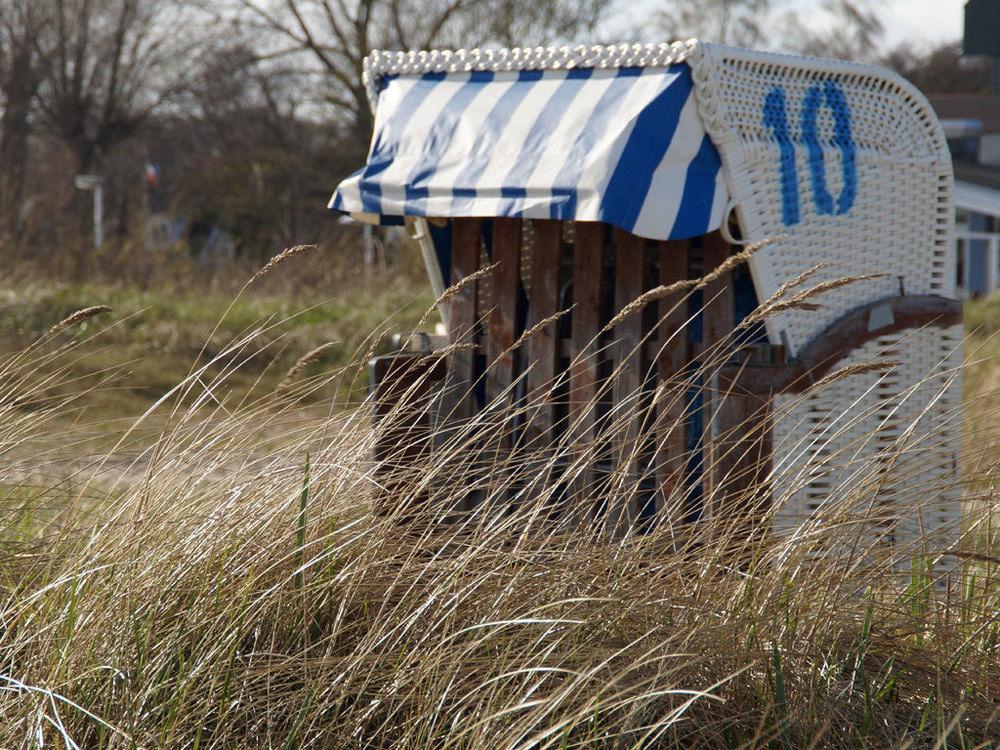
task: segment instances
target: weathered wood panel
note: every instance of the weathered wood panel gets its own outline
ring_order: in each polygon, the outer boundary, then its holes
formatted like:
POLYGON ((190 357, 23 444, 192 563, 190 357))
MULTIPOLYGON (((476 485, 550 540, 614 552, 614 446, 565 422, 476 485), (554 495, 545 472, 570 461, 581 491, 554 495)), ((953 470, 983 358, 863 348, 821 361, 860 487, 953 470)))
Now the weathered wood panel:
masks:
MULTIPOLYGON (((435 438, 438 444, 446 444, 456 440, 464 443, 467 450, 479 450, 467 436, 462 436, 461 430, 477 411, 475 387, 478 377, 476 358, 479 342, 479 281, 472 281, 465 284, 449 302, 449 344, 453 349, 447 358, 447 374, 441 398, 441 416, 435 438)), ((453 224, 451 285, 458 284, 479 270, 482 245, 482 221, 478 219, 456 219, 453 224)), ((458 505, 457 510, 468 510, 476 503, 476 495, 472 493, 458 505)))
MULTIPOLYGON (((472 389, 476 379, 475 356, 475 346, 478 342, 477 329, 479 318, 477 306, 478 296, 478 282, 469 282, 449 301, 449 344, 455 348, 448 358, 448 373, 443 405, 443 413, 446 420, 452 422, 468 419, 475 411, 474 395, 472 389)), ((451 285, 458 284, 479 269, 482 240, 482 222, 478 219, 456 219, 453 226, 451 285)))
POLYGON ((711 514, 717 521, 722 521, 731 543, 738 546, 750 539, 755 529, 762 529, 766 519, 768 494, 765 484, 772 462, 771 402, 770 396, 747 395, 721 389, 712 401, 715 405, 712 451, 715 494, 713 498, 711 514))
MULTIPOLYGON (((704 514, 709 517, 717 515, 724 509, 724 500, 719 481, 725 476, 725 467, 721 462, 721 446, 716 439, 722 421, 717 418, 724 401, 724 394, 718 391, 717 370, 727 361, 730 354, 727 338, 735 327, 735 306, 731 273, 726 273, 705 286, 703 293, 701 365, 706 379, 703 393, 704 467, 703 482, 705 503, 704 514)), ((730 247, 717 232, 704 237, 702 250, 704 274, 708 275, 727 260, 730 254, 730 247)))
MULTIPOLYGON (((711 354, 711 349, 733 332, 735 324, 735 306, 732 275, 730 271, 705 286, 703 293, 704 306, 703 319, 703 343, 706 353, 711 354)), ((702 251, 704 274, 708 274, 728 259, 731 253, 731 248, 717 232, 704 237, 702 251)))
MULTIPOLYGON (((567 490, 576 508, 564 517, 567 524, 595 526, 617 534, 633 525, 652 496, 660 523, 680 523, 687 515, 688 464, 687 401, 692 359, 698 360, 707 376, 704 382, 704 516, 741 527, 757 526, 762 508, 747 507, 748 499, 766 497, 765 481, 770 465, 770 383, 809 379, 796 365, 776 366, 765 353, 759 361, 737 363, 731 350, 735 311, 731 273, 720 277, 703 288, 702 342, 691 345, 685 326, 690 312, 685 287, 654 302, 659 322, 653 331, 652 313, 633 306, 651 284, 671 285, 690 277, 692 252, 700 244, 706 274, 727 260, 732 250, 717 232, 695 241, 661 242, 656 247, 656 272, 648 279, 651 246, 646 240, 600 223, 532 220, 530 251, 525 250, 525 220, 491 219, 491 259, 496 265, 489 278, 488 304, 481 283, 467 283, 449 301, 449 345, 439 431, 422 415, 406 429, 414 435, 430 430, 437 445, 448 443, 485 404, 477 403, 474 387, 494 406, 504 432, 494 441, 478 425, 474 434, 464 435, 459 464, 469 458, 469 481, 482 496, 490 485, 504 493, 542 485, 560 487, 564 463, 550 462, 555 444, 569 444, 572 463, 567 490), (564 307, 566 254, 572 247, 572 311, 569 318, 545 323, 564 307), (505 457, 525 449, 540 459, 515 476, 506 474, 505 457), (521 267, 531 252, 526 310, 521 267), (517 353, 512 346, 527 328, 536 328, 517 353), (516 424, 505 407, 525 407, 516 424), (613 251, 616 271, 609 277, 604 266, 613 251), (653 367, 657 376, 655 398, 649 378, 653 367), (628 311, 609 328, 609 316, 628 311)), ((453 222, 451 284, 460 283, 478 270, 482 262, 484 219, 458 219, 453 222)), ((402 451, 404 433, 390 432, 376 449, 383 459, 402 451)), ((856 316, 844 325, 852 333, 870 324, 868 317, 856 316)), ((816 360, 829 356, 833 344, 817 351, 816 360)))
POLYGON ((412 519, 428 499, 428 493, 417 489, 420 468, 431 452, 433 443, 429 406, 432 381, 440 381, 444 375, 443 361, 419 354, 397 354, 374 358, 370 364, 372 388, 373 423, 376 429, 373 455, 379 490, 375 498, 375 512, 380 515, 394 515, 402 522, 412 519))

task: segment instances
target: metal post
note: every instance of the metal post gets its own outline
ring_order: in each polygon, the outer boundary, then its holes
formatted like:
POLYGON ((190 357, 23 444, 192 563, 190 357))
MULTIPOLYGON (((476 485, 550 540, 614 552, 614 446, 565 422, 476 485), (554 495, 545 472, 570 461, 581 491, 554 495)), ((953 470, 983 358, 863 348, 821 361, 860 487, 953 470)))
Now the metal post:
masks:
POLYGON ((99 183, 94 187, 94 204, 93 208, 94 214, 94 234, 95 248, 100 248, 104 242, 103 219, 103 184, 99 183))
POLYGON ((104 240, 103 221, 103 189, 105 178, 99 175, 77 175, 74 180, 74 184, 77 189, 91 191, 93 195, 94 244, 97 249, 102 245, 104 240))
POLYGON ((1000 235, 995 235, 990 238, 989 249, 987 255, 987 288, 986 293, 990 294, 997 290, 1000 285, 1000 267, 997 266, 1000 264, 1000 235))
POLYGON ((363 262, 366 270, 370 271, 375 267, 376 261, 376 250, 374 238, 374 231, 372 225, 365 223, 362 227, 362 250, 363 262))

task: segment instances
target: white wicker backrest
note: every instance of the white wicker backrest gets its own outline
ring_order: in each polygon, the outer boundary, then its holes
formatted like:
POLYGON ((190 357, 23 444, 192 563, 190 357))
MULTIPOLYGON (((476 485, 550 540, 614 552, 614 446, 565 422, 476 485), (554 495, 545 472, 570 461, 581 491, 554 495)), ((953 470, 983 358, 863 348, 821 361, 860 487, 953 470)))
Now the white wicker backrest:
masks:
MULTIPOLYGON (((913 86, 889 71, 869 66, 749 51, 702 43, 689 57, 705 127, 720 150, 729 190, 744 235, 751 240, 781 237, 753 257, 751 267, 759 298, 766 300, 780 285, 819 263, 828 263, 818 279, 880 273, 885 277, 852 284, 823 295, 821 311, 787 310, 768 321, 768 336, 795 354, 843 314, 863 304, 901 293, 955 296, 951 158, 940 126, 924 97, 913 86)), ((953 545, 959 533, 961 501, 957 476, 961 438, 961 327, 908 329, 881 336, 856 349, 834 368, 881 359, 898 363, 887 375, 861 374, 835 383, 814 395, 778 397, 774 430, 776 526, 793 537, 807 538, 810 520, 822 521, 826 509, 861 503, 853 522, 844 526, 843 544, 894 556, 905 566, 910 556, 930 552, 938 573, 954 565, 955 559, 939 555, 953 545)))
POLYGON ((748 239, 783 238, 758 253, 750 263, 759 297, 766 300, 780 285, 819 262, 830 263, 820 279, 872 273, 886 273, 884 278, 858 283, 824 295, 822 312, 790 310, 774 316, 767 325, 771 341, 786 344, 793 355, 836 318, 860 304, 899 293, 901 281, 906 293, 954 297, 952 167, 944 135, 926 99, 909 83, 885 69, 857 64, 767 53, 703 43, 689 56, 704 125, 721 153, 728 188, 743 232, 748 239), (817 161, 824 174, 816 178, 817 161), (788 134, 783 147, 781 129, 788 134))

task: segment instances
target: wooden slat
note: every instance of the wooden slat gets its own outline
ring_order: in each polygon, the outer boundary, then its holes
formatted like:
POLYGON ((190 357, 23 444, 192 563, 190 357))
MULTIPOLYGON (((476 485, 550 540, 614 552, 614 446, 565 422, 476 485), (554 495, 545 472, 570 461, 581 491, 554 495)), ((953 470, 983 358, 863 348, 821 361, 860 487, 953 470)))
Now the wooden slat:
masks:
MULTIPOLYGON (((553 419, 552 390, 557 372, 558 321, 540 328, 527 343, 527 384, 531 400, 526 435, 529 446, 536 447, 546 444, 552 437, 553 419)), ((554 220, 535 220, 533 224, 535 242, 532 250, 530 274, 530 295, 526 328, 531 329, 558 311, 561 278, 562 222, 554 220)))
POLYGON ((713 452, 713 471, 715 475, 716 502, 711 514, 717 519, 723 521, 731 544, 741 546, 753 534, 763 532, 766 518, 768 494, 764 485, 771 467, 772 453, 771 414, 771 400, 769 396, 739 394, 731 391, 718 393, 715 397, 713 452))
MULTIPOLYGON (((735 306, 731 272, 722 277, 707 285, 703 293, 705 308, 703 315, 703 342, 706 350, 730 334, 735 326, 734 314, 735 306)), ((704 237, 703 245, 703 267, 706 274, 724 262, 730 256, 731 248, 717 232, 704 237)))
MULTIPOLYGON (((642 310, 636 310, 623 318, 614 328, 614 342, 611 353, 615 376, 613 392, 615 407, 611 429, 613 437, 613 455, 617 469, 625 474, 620 497, 625 498, 620 507, 611 507, 607 509, 606 530, 621 532, 638 517, 639 507, 638 483, 639 479, 638 450, 640 439, 640 393, 643 375, 642 326, 642 310)), ((640 297, 644 290, 645 242, 640 238, 623 230, 614 229, 615 261, 615 315, 640 297)))
MULTIPOLYGON (((704 287, 703 296, 702 329, 703 337, 703 369, 708 379, 704 388, 703 424, 704 434, 704 470, 703 481, 705 505, 704 510, 705 517, 717 515, 722 511, 723 497, 719 483, 725 467, 720 463, 720 446, 714 439, 722 423, 715 419, 722 402, 713 372, 722 364, 719 342, 732 332, 735 325, 734 299, 731 272, 704 287)), ((706 275, 730 257, 730 247, 717 232, 705 237, 703 243, 703 266, 706 275)))
MULTIPOLYGON (((476 363, 479 317, 478 305, 479 295, 479 281, 466 284, 449 302, 449 343, 457 348, 447 357, 447 374, 442 396, 441 420, 434 434, 437 443, 452 441, 458 429, 476 413, 475 385, 477 378, 476 363)), ((482 220, 465 218, 454 220, 452 236, 452 263, 450 284, 455 285, 479 269, 482 244, 482 220)), ((456 505, 455 511, 470 510, 478 501, 477 496, 471 493, 456 505)), ((465 450, 478 450, 466 440, 465 450)))
MULTIPOLYGON (((475 361, 474 350, 465 347, 476 342, 478 282, 473 282, 462 288, 449 302, 449 343, 459 348, 448 357, 448 377, 444 417, 449 420, 458 420, 471 417, 474 410, 472 389, 475 379, 475 361)), ((481 221, 477 219, 455 219, 453 227, 451 285, 456 284, 478 270, 480 260, 481 238, 481 221)))
POLYGON ((522 224, 520 219, 496 218, 493 222, 491 262, 496 266, 492 272, 492 304, 487 317, 486 351, 488 368, 486 375, 486 399, 489 404, 501 398, 510 403, 510 390, 514 375, 514 352, 510 349, 520 332, 517 328, 517 306, 520 295, 520 268, 522 224))
POLYGON ((596 401, 598 385, 597 356, 595 338, 602 325, 601 310, 603 272, 603 251, 605 239, 605 225, 592 222, 578 222, 575 227, 575 241, 573 261, 573 310, 572 317, 569 409, 570 435, 577 458, 586 460, 585 466, 573 483, 571 490, 572 499, 580 513, 567 520, 573 523, 588 523, 594 482, 594 452, 596 440, 596 401))
MULTIPOLYGON (((657 421, 657 455, 655 461, 658 489, 656 504, 660 523, 676 524, 684 517, 684 509, 679 502, 684 499, 683 486, 686 468, 686 444, 685 403, 686 397, 683 373, 690 359, 688 331, 684 328, 688 315, 688 305, 680 302, 687 296, 684 290, 660 300, 657 367, 660 382, 674 385, 662 392, 659 398, 657 421)), ((659 272, 661 284, 665 286, 689 278, 689 240, 660 242, 659 272)))
POLYGON ((429 412, 431 382, 443 378, 443 362, 418 354, 405 353, 379 357, 371 360, 372 404, 372 419, 377 429, 373 452, 378 490, 374 502, 375 512, 380 515, 394 515, 400 523, 411 520, 429 498, 427 492, 414 492, 421 468, 432 449, 431 422, 429 412))

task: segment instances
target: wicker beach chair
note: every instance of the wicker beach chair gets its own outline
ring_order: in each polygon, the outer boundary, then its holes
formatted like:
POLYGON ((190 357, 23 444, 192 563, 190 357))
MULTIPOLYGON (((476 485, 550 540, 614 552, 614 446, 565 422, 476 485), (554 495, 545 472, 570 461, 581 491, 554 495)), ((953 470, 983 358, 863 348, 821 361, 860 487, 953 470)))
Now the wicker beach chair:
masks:
MULTIPOLYGON (((415 429, 468 421, 499 400, 524 405, 533 393, 548 393, 513 425, 509 444, 569 442, 594 455, 577 489, 608 492, 619 474, 632 482, 622 500, 594 502, 599 523, 612 530, 731 512, 727 502, 757 488, 774 502, 773 528, 794 535, 850 484, 877 477, 869 510, 871 538, 898 545, 937 528, 943 550, 954 541, 961 509, 956 487, 960 434, 961 308, 955 300, 951 160, 939 124, 917 89, 887 70, 870 66, 758 52, 693 41, 686 44, 410 53, 372 52, 364 66, 376 127, 367 164, 338 187, 330 207, 368 221, 398 222, 410 216, 438 293, 489 265, 491 272, 459 288, 442 310, 453 350, 424 382, 443 395, 415 429), (811 285, 832 282, 813 305, 774 304, 759 326, 746 325, 756 309, 805 273, 811 285), (652 290, 702 276, 721 266, 726 270, 679 307, 674 296, 652 294, 629 315, 629 304, 652 290), (743 268, 723 266, 743 245, 767 240, 743 268), (629 413, 609 444, 606 415, 629 413), (663 383, 686 382, 684 395, 662 399, 663 383), (732 346, 724 361, 711 362, 713 345, 727 339, 732 346), (916 486, 928 500, 907 508, 916 486), (699 377, 683 379, 699 364, 699 377)), ((413 363, 427 356, 401 355, 376 362, 376 392, 385 404, 411 392, 413 363)))

